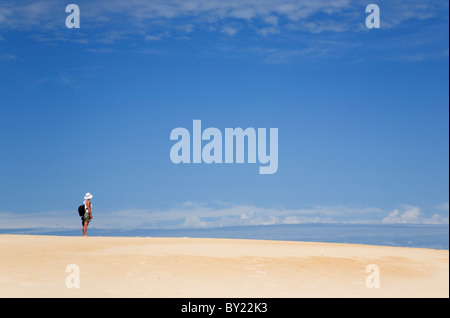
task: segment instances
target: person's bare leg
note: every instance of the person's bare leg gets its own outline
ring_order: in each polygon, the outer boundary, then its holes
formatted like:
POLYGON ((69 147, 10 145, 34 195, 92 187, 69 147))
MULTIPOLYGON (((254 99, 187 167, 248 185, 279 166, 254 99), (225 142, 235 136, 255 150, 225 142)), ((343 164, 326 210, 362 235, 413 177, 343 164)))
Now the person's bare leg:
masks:
POLYGON ((83 229, 82 228, 83 234, 84 235, 82 236, 87 237, 87 229, 89 222, 84 222, 83 229))

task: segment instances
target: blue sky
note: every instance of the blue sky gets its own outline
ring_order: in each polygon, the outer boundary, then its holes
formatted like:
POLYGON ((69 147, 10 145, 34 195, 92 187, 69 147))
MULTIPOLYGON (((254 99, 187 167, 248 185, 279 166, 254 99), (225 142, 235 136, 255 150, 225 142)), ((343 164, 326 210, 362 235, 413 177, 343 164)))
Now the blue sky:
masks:
POLYGON ((78 227, 76 209, 86 192, 93 192, 95 227, 125 228, 204 227, 318 222, 367 223, 448 223, 449 213, 449 82, 448 1, 371 1, 379 5, 381 13, 381 29, 367 29, 365 6, 371 2, 344 0, 328 1, 258 0, 220 1, 189 0, 119 1, 0 0, 0 214, 0 228, 47 226, 78 227), (203 128, 279 128, 278 172, 272 175, 259 175, 259 164, 174 165, 168 155, 174 142, 169 139, 171 130, 180 126, 191 130, 194 119, 201 119, 203 128), (80 6, 81 28, 66 29, 66 7, 70 2, 80 6))

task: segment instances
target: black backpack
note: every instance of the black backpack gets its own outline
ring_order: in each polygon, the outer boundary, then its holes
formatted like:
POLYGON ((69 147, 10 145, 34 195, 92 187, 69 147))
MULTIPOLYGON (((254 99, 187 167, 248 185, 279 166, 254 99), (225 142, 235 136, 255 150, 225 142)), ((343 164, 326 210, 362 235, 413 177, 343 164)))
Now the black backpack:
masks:
POLYGON ((78 212, 80 217, 83 217, 85 213, 86 212, 85 207, 84 205, 80 205, 78 208, 78 212))

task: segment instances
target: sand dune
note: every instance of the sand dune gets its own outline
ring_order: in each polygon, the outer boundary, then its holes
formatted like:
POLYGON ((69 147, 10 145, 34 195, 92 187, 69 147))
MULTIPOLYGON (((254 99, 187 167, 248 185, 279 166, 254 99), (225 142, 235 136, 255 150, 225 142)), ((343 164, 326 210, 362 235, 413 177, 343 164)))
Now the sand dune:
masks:
POLYGON ((257 298, 264 297, 285 297, 289 298, 306 297, 449 297, 449 251, 440 250, 342 244, 272 241, 215 239, 171 238, 68 237, 44 236, 0 235, 0 297, 184 297, 188 298, 207 297, 257 298))

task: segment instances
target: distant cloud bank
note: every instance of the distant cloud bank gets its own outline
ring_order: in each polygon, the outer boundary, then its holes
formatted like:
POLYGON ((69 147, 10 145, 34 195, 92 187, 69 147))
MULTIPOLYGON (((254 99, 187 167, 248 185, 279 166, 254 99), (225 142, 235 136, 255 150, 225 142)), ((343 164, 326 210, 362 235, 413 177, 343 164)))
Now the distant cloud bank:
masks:
POLYGON ((393 223, 400 224, 449 224, 448 212, 448 208, 446 217, 436 213, 431 216, 432 217, 427 218, 421 216, 421 210, 419 207, 409 206, 404 206, 403 212, 401 212, 397 209, 394 210, 387 216, 382 219, 382 224, 395 224, 393 223))
MULTIPOLYGON (((231 226, 257 226, 281 224, 339 223, 348 224, 449 224, 448 203, 438 205, 435 211, 425 215, 419 207, 403 205, 398 209, 388 212, 378 208, 361 208, 345 206, 317 206, 305 209, 264 208, 252 205, 237 205, 223 202, 201 203, 189 201, 169 208, 160 210, 144 209, 135 209, 112 211, 94 211, 94 219, 92 227, 108 229, 137 229, 204 228, 213 228, 231 226)), ((81 224, 75 208, 73 211, 51 211, 32 214, 23 214, 8 212, 0 212, 1 223, 0 228, 4 229, 45 227, 52 228, 78 228, 81 224)))

